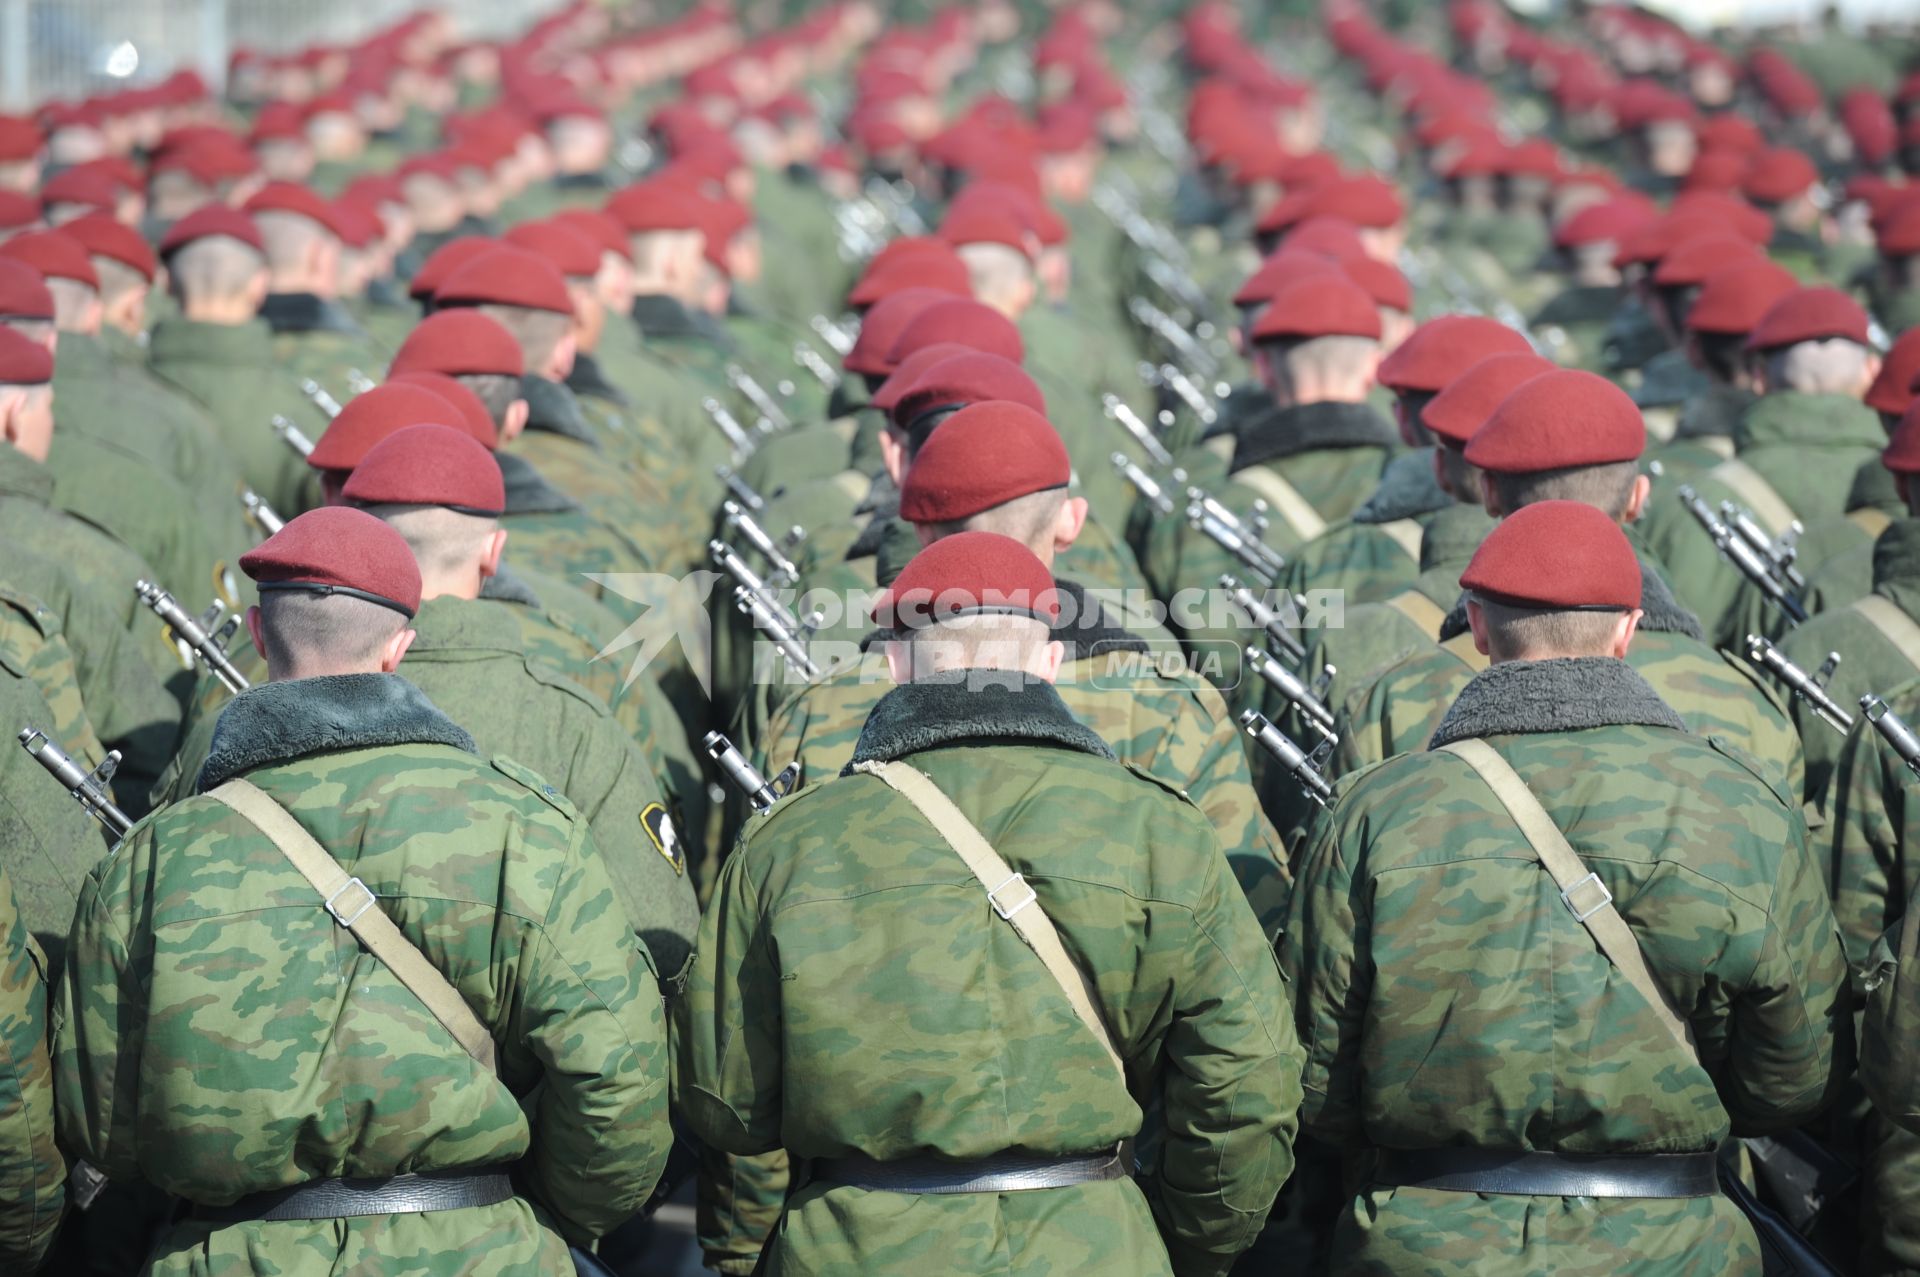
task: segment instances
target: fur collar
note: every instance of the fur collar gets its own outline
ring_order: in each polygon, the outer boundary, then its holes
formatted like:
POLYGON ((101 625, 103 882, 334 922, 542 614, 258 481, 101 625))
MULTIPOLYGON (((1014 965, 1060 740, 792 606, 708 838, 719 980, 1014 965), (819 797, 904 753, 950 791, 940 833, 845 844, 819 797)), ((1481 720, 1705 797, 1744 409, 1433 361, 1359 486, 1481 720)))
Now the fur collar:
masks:
POLYGON ((258 312, 276 334, 318 332, 331 332, 355 335, 361 335, 361 328, 345 307, 334 301, 309 293, 270 293, 265 298, 258 312))
POLYGON ((1920 583, 1920 519, 1908 517, 1894 520, 1879 536, 1872 547, 1872 577, 1876 592, 1883 585, 1912 586, 1920 583))
MULTIPOLYGON (((1697 616, 1678 601, 1659 573, 1642 558, 1640 562, 1642 577, 1642 618, 1638 628, 1644 632, 1677 634, 1705 642, 1705 632, 1697 616)), ((1444 642, 1469 630, 1466 610, 1466 594, 1462 592, 1441 628, 1440 641, 1444 642)))
POLYGON ((1642 725, 1688 731, 1684 722, 1627 662, 1606 657, 1502 662, 1477 673, 1444 716, 1429 743, 1430 750, 1460 740, 1506 735, 1570 732, 1605 726, 1642 725))
POLYGON ((1731 438, 1738 420, 1756 398, 1752 391, 1724 383, 1710 381, 1687 401, 1676 425, 1674 441, 1703 438, 1731 438))
POLYGON ((922 548, 915 526, 897 517, 875 520, 879 528, 872 554, 875 564, 875 583, 882 588, 890 586, 922 548))
POLYGON ((1399 439, 1394 426, 1366 403, 1323 402, 1271 409, 1248 420, 1239 433, 1230 471, 1236 471, 1305 453, 1326 449, 1374 447, 1392 449, 1399 439))
POLYGON ((321 753, 413 743, 441 744, 470 753, 478 753, 472 737, 435 707, 417 687, 395 674, 361 674, 323 677, 261 684, 233 698, 219 716, 208 755, 195 786, 201 793, 245 772, 321 753))
POLYGON ((528 430, 549 432, 587 444, 597 450, 600 446, 598 439, 586 421, 574 393, 565 385, 534 373, 523 376, 523 393, 529 405, 528 430))
MULTIPOLYGON (((846 552, 844 560, 851 562, 860 559, 877 557, 881 552, 898 534, 898 529, 905 527, 911 532, 911 528, 898 517, 900 497, 898 491, 889 485, 890 491, 870 498, 872 502, 871 517, 846 552)), ((904 563, 893 564, 893 575, 897 575, 904 563)), ((912 543, 917 548, 917 540, 912 543)))
POLYGON ((714 338, 709 327, 700 323, 700 318, 680 301, 667 295, 646 294, 636 296, 630 313, 644 339, 675 338, 711 342, 714 338))
POLYGON ((621 408, 629 404, 626 394, 607 379, 597 360, 593 355, 583 352, 577 352, 573 368, 568 377, 566 384, 576 395, 599 400, 621 408))
POLYGON ((869 761, 891 761, 929 750, 946 747, 1021 744, 1048 744, 1113 760, 1113 750, 1072 714, 1051 684, 1027 676, 999 671, 971 671, 900 686, 885 694, 870 712, 844 774, 850 774, 854 764, 869 761))
POLYGON ((521 606, 537 609, 541 606, 539 598, 528 584, 512 572, 510 568, 502 565, 497 572, 482 583, 481 598, 521 606))
POLYGON ((524 458, 512 453, 496 452, 495 456, 505 483, 505 518, 517 515, 562 513, 580 510, 579 504, 551 484, 524 458))
POLYGON ((1455 499, 1440 488, 1434 474, 1433 448, 1429 447, 1398 454, 1391 458, 1382 471, 1378 487, 1351 516, 1355 524, 1382 524, 1444 510, 1456 504, 1455 499))

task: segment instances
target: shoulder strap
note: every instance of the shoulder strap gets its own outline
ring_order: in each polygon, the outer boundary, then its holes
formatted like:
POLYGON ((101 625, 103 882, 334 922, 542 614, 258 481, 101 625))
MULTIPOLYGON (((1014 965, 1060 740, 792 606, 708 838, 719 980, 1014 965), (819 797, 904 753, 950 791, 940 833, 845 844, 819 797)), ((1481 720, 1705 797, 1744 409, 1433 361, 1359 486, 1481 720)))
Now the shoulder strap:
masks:
POLYGON ((1398 519, 1376 525, 1377 529, 1393 541, 1417 564, 1419 560, 1424 531, 1415 519, 1398 519))
POLYGON ((1437 638, 1447 615, 1446 611, 1421 591, 1410 589, 1396 594, 1386 600, 1386 604, 1404 616, 1430 638, 1437 638))
POLYGON ((1326 522, 1312 504, 1290 483, 1276 471, 1262 465, 1255 465, 1230 475, 1231 479, 1255 490, 1286 523, 1300 540, 1311 540, 1326 529, 1326 522))
POLYGON ((987 891, 988 902, 1036 954, 1068 1000, 1074 1012, 1106 1050, 1124 1084, 1125 1067, 1112 1034, 1098 1010, 1093 983, 1067 953, 1057 931, 1039 903, 1035 891, 1007 863, 952 800, 925 774, 905 763, 868 761, 855 764, 854 771, 876 776, 912 804, 956 852, 987 891))
POLYGON ((1567 907, 1589 932, 1600 949, 1648 1004, 1665 1029, 1697 1060, 1697 1051, 1687 1022, 1674 1010, 1648 968, 1637 939, 1613 905, 1613 896, 1580 858, 1521 777, 1503 757, 1483 740, 1465 739, 1441 747, 1469 764, 1508 810, 1533 853, 1554 880, 1567 907))
POLYGON ((830 481, 842 494, 857 503, 865 499, 871 486, 871 478, 858 470, 846 469, 835 473, 830 481))
POLYGON ((356 877, 351 877, 281 804, 244 778, 234 778, 208 792, 255 826, 315 888, 333 919, 350 930, 423 1004, 473 1058, 490 1072, 496 1072, 494 1039, 456 989, 404 935, 377 903, 377 897, 356 877))
POLYGON ((1792 508, 1767 479, 1736 455, 1715 467, 1706 476, 1724 482, 1776 537, 1787 531, 1797 517, 1792 508))
POLYGON ((1879 594, 1868 594, 1852 604, 1852 609, 1870 623, 1897 649, 1910 666, 1920 671, 1920 625, 1889 599, 1879 594))
POLYGON ((1864 506, 1848 512, 1845 517, 1871 539, 1876 540, 1890 525, 1893 518, 1884 511, 1874 506, 1864 506))
MULTIPOLYGON (((1441 648, 1458 659, 1475 673, 1488 669, 1491 657, 1478 651, 1471 632, 1463 632, 1440 644, 1441 648)), ((1436 635, 1439 628, 1436 624, 1435 629, 1436 635)))

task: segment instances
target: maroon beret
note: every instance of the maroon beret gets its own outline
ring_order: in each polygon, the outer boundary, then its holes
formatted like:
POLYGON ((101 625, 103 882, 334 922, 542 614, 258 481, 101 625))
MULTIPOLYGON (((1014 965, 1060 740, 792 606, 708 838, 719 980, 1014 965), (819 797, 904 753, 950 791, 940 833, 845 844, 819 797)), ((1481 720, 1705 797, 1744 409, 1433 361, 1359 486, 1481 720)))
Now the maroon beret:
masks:
POLYGON ((1767 204, 1779 204, 1805 193, 1820 182, 1819 173, 1812 161, 1801 151, 1787 147, 1761 149, 1752 155, 1742 186, 1743 193, 1750 199, 1767 204))
POLYGON ((453 307, 488 304, 573 315, 575 306, 562 274, 545 258, 523 249, 498 245, 452 271, 433 293, 436 306, 453 307))
POLYGON ((1420 422, 1435 434, 1458 447, 1464 447, 1510 393, 1523 382, 1556 370, 1554 362, 1533 354, 1506 353, 1490 356, 1471 365, 1427 403, 1420 415, 1420 422))
POLYGON ((48 179, 40 189, 42 205, 47 208, 61 204, 77 204, 108 212, 116 208, 120 192, 118 185, 108 173, 99 168, 70 168, 48 179))
POLYGON ((420 301, 433 297, 440 284, 455 271, 483 253, 499 246, 499 241, 487 236, 463 235, 450 240, 431 252, 423 261, 409 282, 408 289, 411 298, 420 301))
POLYGON ((156 277, 159 263, 152 249, 136 229, 105 213, 92 213, 62 224, 61 231, 81 242, 91 257, 111 259, 137 272, 150 281, 156 277))
POLYGON ((1338 271, 1328 274, 1316 274, 1294 282, 1275 295, 1254 325, 1250 336, 1255 342, 1311 339, 1334 336, 1346 336, 1379 339, 1382 331, 1378 309, 1370 295, 1343 272, 1338 271))
POLYGON ((264 243, 251 217, 224 204, 214 203, 203 206, 174 223, 162 238, 159 247, 159 256, 164 259, 189 244, 204 238, 225 237, 238 241, 264 255, 264 243))
POLYGON ((1750 262, 1723 268, 1705 279, 1686 317, 1686 328, 1698 332, 1728 335, 1749 333, 1777 300, 1795 291, 1800 285, 1791 271, 1769 260, 1761 258, 1750 262))
POLYGON ((1639 228, 1655 220, 1660 214, 1645 196, 1623 195, 1588 205, 1563 220, 1553 228, 1553 242, 1557 247, 1569 248, 1605 242, 1619 244, 1639 228))
POLYGON ((1920 198, 1899 204, 1889 212, 1876 231, 1876 247, 1881 254, 1889 258, 1901 258, 1920 255, 1920 198))
POLYGON ((1393 265, 1368 256, 1362 255, 1343 259, 1339 263, 1340 269, 1367 293, 1377 308, 1385 308, 1405 312, 1411 312, 1413 299, 1411 286, 1403 273, 1393 265))
POLYGON ((0 162, 14 162, 30 160, 38 156, 44 145, 44 136, 38 124, 30 117, 18 115, 0 115, 0 162))
POLYGON ((462 416, 448 401, 419 386, 389 383, 368 390, 348 401, 327 427, 306 462, 316 470, 353 470, 376 443, 408 425, 435 424, 465 430, 462 416))
POLYGON ((883 262, 877 257, 866 269, 847 296, 847 305, 854 307, 871 307, 892 293, 911 288, 924 289, 962 297, 971 297, 971 277, 967 267, 954 250, 943 245, 944 253, 921 252, 883 262))
POLYGON ((1464 458, 1478 469, 1497 474, 1524 474, 1637 460, 1645 449, 1645 426, 1639 409, 1624 390, 1599 375, 1579 370, 1556 370, 1524 381, 1505 397, 1467 444, 1464 458))
POLYGON ((1869 320, 1863 308, 1844 292, 1833 288, 1799 288, 1774 302, 1750 333, 1746 344, 1749 349, 1766 350, 1822 339, 1843 339, 1863 346, 1870 345, 1869 320))
POLYGON ((354 469, 341 491, 344 498, 355 505, 422 505, 443 507, 461 513, 490 518, 499 516, 505 509, 504 479, 492 453, 464 431, 435 424, 407 426, 377 442, 354 469))
POLYGON ((1914 399, 1913 383, 1920 374, 1920 326, 1908 330, 1892 343, 1885 355, 1881 370, 1863 397, 1863 403, 1879 412, 1892 415, 1903 413, 1914 399))
POLYGON ((10 190, 0 190, 0 230, 9 230, 38 224, 42 219, 42 206, 40 201, 34 197, 10 190))
POLYGON ((1642 604, 1642 572, 1630 542, 1614 520, 1597 508, 1578 501, 1543 501, 1528 506, 1502 520, 1476 550, 1458 584, 1484 601, 1545 610, 1634 610, 1642 604))
POLYGON ((524 223, 509 230, 502 237, 505 243, 531 252, 545 259, 565 276, 589 278, 597 274, 601 261, 601 246, 581 231, 554 220, 524 223))
POLYGON ((1690 209, 1661 215, 1636 227, 1619 241, 1614 257, 1614 265, 1647 264, 1659 262, 1682 242, 1714 233, 1728 233, 1724 216, 1706 209, 1690 209))
POLYGON ((631 235, 667 231, 701 231, 710 215, 705 197, 687 183, 668 180, 653 180, 634 184, 616 191, 606 202, 605 211, 621 223, 631 235))
POLYGON ((1071 460, 1058 432, 1044 416, 1023 404, 1006 401, 987 401, 969 405, 935 428, 915 456, 901 485, 900 517, 914 524, 956 522, 1034 492, 1066 487, 1071 478, 1071 460))
POLYGON ((419 569, 410 547, 399 533, 366 512, 346 507, 322 507, 297 516, 266 541, 239 557, 240 568, 259 585, 260 592, 303 589, 320 594, 340 593, 374 602, 413 618, 419 607, 422 586, 419 569))
POLYGON ((12 329, 0 325, 0 385, 35 385, 51 382, 54 370, 53 357, 43 345, 12 329))
POLYGON ((48 230, 18 235, 0 244, 0 255, 32 266, 46 279, 67 279, 97 290, 99 281, 88 251, 81 241, 61 230, 48 230))
POLYGON ((947 359, 973 352, 971 348, 957 343, 936 343, 916 351, 901 361, 874 390, 869 399, 869 406, 886 413, 892 413, 901 397, 911 390, 925 372, 947 359))
POLYGON ((1763 247, 1770 243, 1774 232, 1773 221, 1768 213, 1731 194, 1706 190, 1684 191, 1674 198, 1670 213, 1691 215, 1704 212, 1719 220, 1723 228, 1749 239, 1763 247))
POLYGON ((969 244, 993 244, 1010 248, 1030 257, 1037 237, 1013 209, 973 204, 953 211, 944 218, 936 230, 940 237, 957 247, 969 244))
POLYGON ((985 614, 1025 615, 1051 623, 1060 615, 1059 592, 1050 571, 1031 550, 1012 538, 989 532, 964 532, 943 538, 920 551, 876 601, 870 619, 899 633, 970 615, 985 614))
POLYGON ((904 428, 931 411, 989 401, 1007 401, 1021 404, 1044 417, 1047 409, 1043 393, 1030 376, 1018 365, 999 356, 971 351, 939 359, 923 370, 887 409, 896 424, 904 428))
POLYGON ((602 211, 590 209, 570 209, 553 214, 548 221, 569 227, 585 236, 603 252, 610 252, 630 262, 632 258, 631 243, 623 227, 617 219, 602 211))
POLYGON ((343 239, 347 237, 336 211, 328 200, 306 186, 294 182, 277 181, 266 184, 245 202, 242 210, 248 214, 280 213, 298 216, 316 224, 333 236, 343 239))
POLYGON ((1301 221, 1288 230, 1279 242, 1278 248, 1296 250, 1342 261, 1366 255, 1354 223, 1341 218, 1326 216, 1314 216, 1301 221))
POLYGON ((1677 244, 1660 258, 1653 275, 1653 283, 1665 287, 1687 287, 1701 284, 1711 275, 1726 267, 1766 258, 1764 252, 1749 240, 1722 230, 1692 237, 1677 244))
POLYGON ((1307 277, 1339 274, 1343 268, 1339 262, 1316 253, 1296 250, 1286 245, 1268 257, 1238 289, 1232 299, 1234 306, 1245 308, 1269 303, 1278 293, 1307 277))
POLYGON ((52 295, 39 271, 26 263, 0 256, 0 317, 47 321, 56 317, 52 295))
POLYGON ((444 399, 460 413, 464 431, 490 451, 498 447, 498 432, 489 410, 477 394, 453 376, 443 373, 417 369, 388 376, 387 384, 411 385, 424 389, 444 399))
POLYGON ((1396 349, 1382 360, 1375 379, 1393 391, 1437 392, 1468 367, 1492 355, 1503 353, 1530 354, 1533 350, 1523 335, 1491 318, 1467 315, 1441 315, 1418 326, 1396 349))
POLYGON ((389 376, 419 370, 453 375, 493 375, 519 377, 524 375, 524 357, 519 343, 505 327, 490 317, 473 311, 457 309, 435 313, 422 320, 402 342, 389 367, 389 376))
POLYGON ((894 343, 912 320, 928 308, 952 297, 949 293, 927 288, 908 287, 891 292, 880 299, 864 316, 854 346, 842 360, 846 371, 866 375, 878 375, 892 372, 896 364, 887 358, 894 343))
POLYGON ((1024 343, 1016 326, 1005 315, 982 303, 970 300, 944 297, 911 318, 887 352, 887 361, 893 367, 915 350, 928 345, 951 342, 998 355, 1017 363, 1024 361, 1024 343))

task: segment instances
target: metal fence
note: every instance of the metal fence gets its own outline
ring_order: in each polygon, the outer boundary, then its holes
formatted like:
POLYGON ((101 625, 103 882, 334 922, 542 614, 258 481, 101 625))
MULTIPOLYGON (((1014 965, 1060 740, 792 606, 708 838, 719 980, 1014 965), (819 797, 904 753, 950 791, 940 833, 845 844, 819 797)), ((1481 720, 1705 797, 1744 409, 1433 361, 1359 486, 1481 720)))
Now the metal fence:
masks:
MULTIPOLYGON (((50 99, 82 96, 155 81, 183 68, 198 69, 214 86, 221 84, 231 50, 243 47, 279 54, 314 42, 349 42, 415 8, 411 0, 0 0, 0 109, 19 111, 50 99)), ((557 0, 453 0, 435 6, 453 17, 463 37, 511 34, 554 5, 557 0)))

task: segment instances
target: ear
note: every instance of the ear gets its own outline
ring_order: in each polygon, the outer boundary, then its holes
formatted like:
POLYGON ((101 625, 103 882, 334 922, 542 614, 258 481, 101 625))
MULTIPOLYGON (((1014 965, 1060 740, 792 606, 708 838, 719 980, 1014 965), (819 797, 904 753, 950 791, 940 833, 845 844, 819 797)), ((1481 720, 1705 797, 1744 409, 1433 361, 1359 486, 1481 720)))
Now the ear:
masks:
POLYGON ((257 311, 272 288, 269 274, 264 265, 250 280, 247 290, 247 296, 253 310, 257 311))
POLYGON ((1860 394, 1864 395, 1866 391, 1878 377, 1884 365, 1884 359, 1880 354, 1870 352, 1864 362, 1864 374, 1860 386, 1860 394))
POLYGON ((1481 654, 1490 656, 1488 628, 1483 609, 1479 603, 1470 598, 1467 601, 1467 615, 1476 650, 1481 654))
POLYGON ((1616 659, 1625 659, 1640 620, 1645 615, 1639 608, 1622 614, 1614 629, 1609 641, 1608 654, 1616 659))
POLYGON ((884 469, 897 488, 902 485, 908 465, 905 435, 890 422, 881 429, 878 439, 884 469))
POLYGON ((1089 511, 1089 503, 1084 497, 1071 497, 1063 502, 1056 518, 1053 536, 1053 546, 1056 554, 1064 552, 1077 540, 1085 525, 1089 511))
POLYGON ((417 636, 417 631, 410 627, 404 627, 388 640, 381 653, 380 673, 394 673, 417 636))
POLYGON ((1629 524, 1636 523, 1643 513, 1650 496, 1652 483, 1651 477, 1642 473, 1635 477, 1622 518, 1622 523, 1629 524))
POLYGON ((911 681, 911 647, 908 643, 893 639, 883 641, 881 646, 887 663, 890 677, 896 685, 903 685, 911 681))
POLYGON ((1046 683, 1051 684, 1056 682, 1063 663, 1064 653, 1064 644, 1057 640, 1052 640, 1037 650, 1034 666, 1029 672, 1046 683))
POLYGON ((550 364, 550 374, 553 380, 563 382, 573 369, 578 354, 577 333, 572 327, 556 345, 550 364))
POLYGON ((492 578, 497 575, 509 532, 503 529, 497 529, 488 537, 485 551, 480 564, 480 573, 483 580, 492 578))
POLYGON ((519 437, 525 428, 530 416, 530 403, 524 399, 516 399, 509 405, 500 429, 500 441, 503 445, 519 437))
POLYGON ((267 657, 263 637, 261 609, 256 605, 249 605, 244 614, 244 622, 255 650, 263 660, 267 657))

